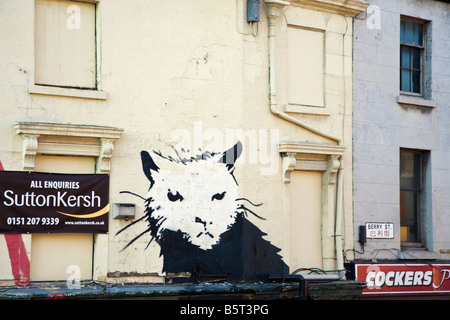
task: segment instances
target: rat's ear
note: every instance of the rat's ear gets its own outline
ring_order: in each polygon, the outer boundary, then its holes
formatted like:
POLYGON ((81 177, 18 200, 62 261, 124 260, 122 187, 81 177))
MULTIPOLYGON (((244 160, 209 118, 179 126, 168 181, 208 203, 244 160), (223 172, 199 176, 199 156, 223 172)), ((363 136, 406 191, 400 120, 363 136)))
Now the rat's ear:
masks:
POLYGON ((231 172, 234 170, 234 166, 237 159, 238 159, 242 152, 242 145, 239 140, 234 146, 227 150, 223 152, 222 156, 219 160, 218 163, 222 163, 226 164, 228 171, 231 172))
POLYGON ((154 161, 150 155, 147 151, 141 151, 141 155, 142 165, 144 173, 148 179, 151 183, 150 188, 151 188, 154 182, 154 180, 152 176, 152 171, 156 171, 157 172, 159 171, 159 167, 156 165, 154 161))

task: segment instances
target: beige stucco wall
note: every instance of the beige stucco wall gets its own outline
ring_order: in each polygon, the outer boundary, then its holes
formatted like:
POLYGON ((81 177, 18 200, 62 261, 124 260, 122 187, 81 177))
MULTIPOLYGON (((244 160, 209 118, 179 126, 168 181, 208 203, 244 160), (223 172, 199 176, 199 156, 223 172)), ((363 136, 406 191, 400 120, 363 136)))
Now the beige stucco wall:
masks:
MULTIPOLYGON (((78 91, 72 96, 47 95, 32 93, 34 81, 34 1, 30 0, 0 1, 0 32, 3 36, 0 54, 0 127, 1 137, 0 160, 6 170, 22 170, 22 139, 13 126, 17 122, 42 122, 116 127, 124 129, 120 139, 115 140, 110 172, 110 203, 136 203, 137 219, 144 214, 144 201, 119 191, 127 190, 144 196, 148 189, 148 181, 143 174, 139 154, 141 150, 161 150, 164 155, 172 151, 171 145, 181 146, 181 139, 185 148, 201 147, 205 149, 216 146, 220 152, 234 145, 240 129, 255 140, 243 139, 244 153, 239 159, 234 174, 239 185, 239 195, 262 204, 256 212, 267 220, 260 220, 249 214, 248 219, 267 234, 266 239, 282 250, 280 254, 287 259, 290 250, 289 223, 289 183, 284 182, 282 160, 275 145, 282 141, 335 146, 339 143, 273 115, 269 107, 269 64, 267 3, 261 2, 261 22, 250 25, 245 20, 246 1, 199 0, 193 1, 154 1, 136 0, 125 2, 117 0, 99 1, 97 5, 97 26, 98 82, 101 99, 80 98, 78 91), (275 146, 264 154, 262 146, 275 146), (256 147, 252 140, 262 144, 256 147)), ((352 105, 352 10, 340 5, 317 5, 326 1, 308 1, 307 9, 294 2, 285 7, 276 22, 277 107, 317 128, 340 138, 344 147, 343 234, 344 249, 352 246, 352 189, 351 185, 352 105), (288 89, 294 86, 288 82, 288 56, 294 45, 288 42, 288 29, 293 26, 317 30, 324 33, 324 74, 316 76, 323 79, 324 107, 319 110, 305 110, 305 106, 288 105, 288 89)), ((109 235, 96 242, 97 263, 94 267, 94 277, 104 280, 108 273, 119 275, 146 275, 145 281, 159 281, 162 263, 156 240, 145 250, 150 237, 142 237, 126 250, 120 251, 126 243, 147 227, 142 223, 114 236, 128 222, 110 219, 109 235)), ((9 261, 3 240, 0 236, 0 279, 11 279, 9 261)), ((321 251, 307 255, 321 257, 321 251)), ((332 213, 334 204, 330 202, 332 213)))

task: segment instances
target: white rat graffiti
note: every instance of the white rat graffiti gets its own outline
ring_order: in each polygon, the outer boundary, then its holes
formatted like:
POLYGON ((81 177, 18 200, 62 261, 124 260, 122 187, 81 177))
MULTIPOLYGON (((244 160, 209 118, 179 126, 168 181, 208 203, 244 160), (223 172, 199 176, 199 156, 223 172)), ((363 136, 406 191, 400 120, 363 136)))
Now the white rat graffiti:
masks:
POLYGON ((285 265, 278 254, 280 250, 263 239, 264 233, 245 218, 248 212, 263 219, 244 205, 243 201, 257 207, 246 198, 238 198, 238 186, 233 174, 235 163, 242 151, 242 146, 240 142, 222 153, 205 152, 192 158, 182 158, 176 150, 177 158, 164 156, 159 152, 154 152, 153 158, 148 151, 141 151, 142 166, 144 173, 150 183, 147 195, 143 198, 146 206, 145 215, 121 229, 116 235, 142 220, 148 222, 148 228, 133 238, 124 249, 142 236, 150 234, 149 245, 154 238, 160 246, 164 262, 163 271, 172 273, 189 272, 193 274, 220 274, 235 279, 242 279, 244 272, 244 261, 247 251, 252 254, 255 261, 260 260, 257 266, 252 270, 252 274, 268 272, 276 267, 284 271, 285 265))

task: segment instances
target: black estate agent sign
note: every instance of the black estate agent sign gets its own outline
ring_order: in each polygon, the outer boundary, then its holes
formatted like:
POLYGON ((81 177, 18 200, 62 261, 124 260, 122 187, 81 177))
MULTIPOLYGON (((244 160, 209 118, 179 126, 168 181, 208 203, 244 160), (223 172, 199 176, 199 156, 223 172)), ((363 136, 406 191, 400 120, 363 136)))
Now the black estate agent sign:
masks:
POLYGON ((0 233, 108 233, 109 194, 109 176, 102 174, 55 174, 15 171, 0 171, 0 233))

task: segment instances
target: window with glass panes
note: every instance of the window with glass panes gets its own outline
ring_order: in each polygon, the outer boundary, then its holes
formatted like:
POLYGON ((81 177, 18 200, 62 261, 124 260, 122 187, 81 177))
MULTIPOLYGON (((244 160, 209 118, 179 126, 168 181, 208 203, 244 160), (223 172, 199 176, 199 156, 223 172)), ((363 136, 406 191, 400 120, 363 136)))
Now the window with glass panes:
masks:
POLYGON ((418 94, 422 94, 423 61, 424 51, 424 23, 403 19, 402 18, 400 26, 400 42, 401 46, 400 51, 400 89, 402 92, 406 92, 418 94))
POLYGON ((423 242, 423 232, 422 228, 425 186, 425 180, 424 176, 426 163, 428 158, 428 151, 405 149, 400 149, 400 213, 401 243, 419 243, 423 242))

